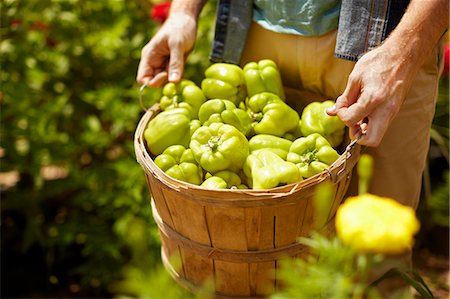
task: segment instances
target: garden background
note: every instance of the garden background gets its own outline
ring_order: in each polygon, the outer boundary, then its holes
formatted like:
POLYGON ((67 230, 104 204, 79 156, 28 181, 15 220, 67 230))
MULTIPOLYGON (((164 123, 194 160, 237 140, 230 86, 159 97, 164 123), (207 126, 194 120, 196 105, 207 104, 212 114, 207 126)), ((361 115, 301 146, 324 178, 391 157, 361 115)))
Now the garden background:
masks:
MULTIPOLYGON (((148 192, 142 168, 135 160, 132 135, 143 112, 138 100, 139 87, 135 79, 141 49, 164 21, 170 3, 154 0, 112 0, 94 1, 72 0, 51 1, 27 0, 5 0, 0 3, 1 121, 0 142, 1 246, 1 298, 15 298, 34 297, 59 298, 111 297, 180 298, 187 295, 174 284, 161 266, 159 236, 152 218, 148 192)), ((446 62, 431 136, 429 157, 424 178, 422 198, 418 213, 422 226, 416 242, 415 266, 438 295, 448 296, 448 258, 449 194, 448 190, 449 142, 448 43, 446 49, 446 62)), ((214 27, 215 1, 208 2, 200 17, 197 43, 187 62, 185 77, 199 83, 209 62, 208 58, 214 27)), ((145 105, 149 106, 158 93, 146 92, 145 105)))

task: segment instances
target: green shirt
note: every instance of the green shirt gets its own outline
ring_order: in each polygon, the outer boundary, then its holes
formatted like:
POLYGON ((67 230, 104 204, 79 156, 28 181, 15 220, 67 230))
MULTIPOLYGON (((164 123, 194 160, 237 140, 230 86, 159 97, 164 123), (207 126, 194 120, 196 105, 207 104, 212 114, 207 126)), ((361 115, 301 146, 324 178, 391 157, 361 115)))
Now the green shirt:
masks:
POLYGON ((337 28, 340 10, 341 0, 254 0, 254 7, 253 20, 266 29, 277 32, 282 33, 294 34, 308 36, 319 36, 337 28))

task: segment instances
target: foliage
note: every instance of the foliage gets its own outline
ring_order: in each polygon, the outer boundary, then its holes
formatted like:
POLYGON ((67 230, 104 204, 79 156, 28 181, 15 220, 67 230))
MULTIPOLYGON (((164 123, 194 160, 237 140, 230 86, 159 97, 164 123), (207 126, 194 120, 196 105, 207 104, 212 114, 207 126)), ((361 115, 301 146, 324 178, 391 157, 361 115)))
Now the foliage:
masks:
POLYGON ((431 139, 429 155, 429 164, 425 178, 429 180, 425 183, 427 199, 426 202, 430 216, 431 224, 447 227, 450 225, 449 214, 449 173, 448 169, 449 165, 449 110, 449 82, 450 76, 447 74, 441 78, 438 97, 436 105, 436 112, 434 117, 431 132, 431 139))
MULTIPOLYGON (((435 113, 430 133, 430 146, 426 166, 423 177, 422 192, 421 200, 417 211, 422 223, 421 229, 416 248, 425 248, 429 251, 448 258, 449 250, 449 227, 450 223, 449 214, 449 170, 449 111, 449 74, 444 72, 440 80, 439 89, 435 113)), ((447 65, 450 57, 446 57, 447 65)))
MULTIPOLYGON (((283 283, 283 289, 272 295, 270 299, 287 299, 291 298, 306 299, 348 299, 358 299, 362 298, 373 299, 383 298, 375 286, 383 280, 396 276, 400 277, 406 282, 417 290, 418 298, 434 298, 432 293, 420 275, 416 272, 409 273, 399 261, 379 254, 362 254, 345 245, 336 237, 328 238, 315 232, 310 238, 303 238, 298 241, 308 246, 309 252, 306 258, 283 263, 279 276, 283 283), (395 267, 375 281, 371 275, 378 269, 383 269, 387 264, 395 267)), ((408 299, 417 298, 407 289, 399 289, 391 298, 408 299)))
MULTIPOLYGON (((9 186, 2 185, 2 270, 7 269, 8 275, 2 275, 3 295, 8 297, 35 296, 55 297, 80 296, 107 296, 110 292, 109 286, 121 277, 124 266, 140 263, 150 268, 159 264, 159 237, 151 217, 148 192, 142 169, 135 159, 132 134, 143 111, 138 104, 138 87, 134 82, 141 49, 160 24, 150 19, 148 15, 153 3, 145 0, 127 1, 120 0, 92 1, 71 0, 63 1, 10 1, 1 2, 1 26, 0 61, 2 66, 1 79, 1 172, 18 176, 18 182, 9 186), (35 281, 24 285, 22 281, 35 281)), ((209 63, 207 59, 213 27, 207 16, 200 25, 198 42, 187 65, 186 76, 197 79, 209 63)), ((207 4, 204 14, 211 15, 214 11, 214 2, 207 4)))
POLYGON ((117 294, 116 299, 138 298, 147 299, 153 298, 178 299, 193 299, 196 297, 186 290, 175 284, 172 277, 167 273, 166 269, 161 266, 154 268, 145 268, 133 266, 129 266, 124 269, 124 279, 117 284, 113 286, 112 291, 117 294))
POLYGON ((448 227, 450 223, 449 222, 449 172, 444 173, 443 182, 433 191, 432 196, 428 199, 427 204, 432 214, 432 221, 436 224, 444 227, 448 227))
POLYGON ((362 298, 363 293, 370 298, 380 298, 375 290, 366 290, 369 286, 367 279, 368 271, 372 265, 369 263, 378 263, 382 260, 381 256, 358 255, 349 247, 344 246, 338 238, 329 239, 319 234, 315 234, 310 238, 304 238, 299 241, 310 248, 310 254, 304 259, 298 259, 291 263, 282 265, 282 269, 280 276, 285 285, 285 289, 272 296, 272 299, 303 298, 325 298, 329 299, 348 298, 362 298))

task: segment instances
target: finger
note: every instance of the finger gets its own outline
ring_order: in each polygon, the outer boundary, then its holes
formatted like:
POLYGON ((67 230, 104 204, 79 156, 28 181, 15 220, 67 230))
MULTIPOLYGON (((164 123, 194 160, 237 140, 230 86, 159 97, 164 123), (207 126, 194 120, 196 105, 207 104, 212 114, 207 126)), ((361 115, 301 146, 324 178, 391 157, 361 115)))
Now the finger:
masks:
POLYGON ((175 83, 180 81, 182 76, 184 65, 184 54, 181 50, 181 47, 177 46, 172 46, 171 49, 169 62, 168 73, 168 78, 170 82, 174 82, 175 83))
POLYGON ((162 71, 157 74, 149 81, 147 85, 153 87, 159 87, 163 85, 167 82, 168 76, 167 71, 162 71))
POLYGON ((342 95, 336 99, 336 100, 335 104, 331 107, 327 109, 326 110, 327 114, 331 116, 336 116, 337 114, 337 110, 342 108, 344 107, 348 107, 348 102, 346 97, 342 95))
POLYGON ((359 140, 366 134, 367 130, 368 122, 368 118, 363 119, 365 120, 359 122, 351 127, 349 127, 349 136, 351 140, 358 138, 358 143, 360 143, 360 141, 359 140))
POLYGON ((141 62, 139 65, 136 79, 136 81, 140 84, 144 84, 148 85, 148 84, 151 80, 153 78, 154 70, 148 65, 144 65, 142 61, 141 62))
POLYGON ((152 39, 142 50, 141 55, 141 59, 138 68, 137 77, 137 81, 143 85, 146 81, 150 82, 157 74, 165 70, 167 66, 169 53, 166 47, 163 46, 163 42, 159 39, 152 39))
POLYGON ((348 127, 355 125, 369 115, 372 111, 368 109, 367 105, 366 105, 362 102, 358 102, 353 104, 347 108, 344 109, 344 108, 337 110, 337 115, 348 127))
POLYGON ((353 79, 353 77, 349 77, 349 79, 345 89, 342 95, 337 98, 334 106, 328 109, 327 108, 327 113, 332 116, 338 115, 337 114, 338 110, 347 108, 358 100, 358 97, 360 93, 361 89, 361 85, 360 85, 358 80, 353 79))
POLYGON ((360 130, 359 124, 358 126, 357 124, 351 127, 349 127, 349 134, 350 140, 352 140, 356 138, 357 135, 358 137, 360 130))
POLYGON ((347 105, 346 107, 350 106, 351 105, 357 101, 361 93, 362 87, 359 80, 355 79, 351 74, 350 76, 345 89, 342 95, 340 96, 344 98, 340 101, 340 102, 347 105))
POLYGON ((376 110, 377 107, 384 102, 384 97, 379 94, 379 92, 374 92, 366 88, 358 97, 357 101, 345 108, 337 109, 337 114, 341 119, 347 126, 351 126, 357 123, 362 120, 376 110))
POLYGON ((367 133, 368 125, 368 119, 367 117, 362 121, 363 122, 359 124, 360 133, 361 135, 365 135, 367 133))
POLYGON ((381 113, 376 111, 373 116, 369 117, 369 120, 367 124, 366 132, 361 138, 359 143, 371 147, 378 147, 381 142, 385 134, 390 123, 387 117, 381 113))
POLYGON ((140 84, 144 84, 148 82, 153 78, 154 74, 154 70, 152 66, 150 65, 149 60, 149 47, 147 44, 142 50, 141 55, 141 59, 139 63, 138 68, 136 79, 136 81, 140 84))

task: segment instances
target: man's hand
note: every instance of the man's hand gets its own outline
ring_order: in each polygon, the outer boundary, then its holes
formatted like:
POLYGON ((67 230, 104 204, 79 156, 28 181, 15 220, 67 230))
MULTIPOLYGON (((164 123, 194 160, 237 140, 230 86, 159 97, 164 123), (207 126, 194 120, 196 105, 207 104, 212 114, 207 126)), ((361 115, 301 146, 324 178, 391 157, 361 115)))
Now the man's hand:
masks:
POLYGON ((382 46, 365 54, 356 64, 350 76, 345 90, 342 95, 337 98, 335 106, 326 112, 331 115, 337 115, 350 129, 350 134, 352 137, 360 133, 365 132, 359 141, 360 144, 374 147, 378 146, 390 124, 399 111, 408 90, 413 77, 408 64, 399 63, 400 55, 386 48, 389 46, 382 46))
POLYGON ((398 113, 417 72, 432 52, 444 32, 448 29, 449 19, 448 0, 411 0, 407 10, 399 24, 385 41, 378 47, 366 53, 355 65, 343 94, 337 98, 335 106, 327 111, 329 115, 337 115, 350 129, 350 134, 353 136, 365 131, 358 143, 374 147, 378 146, 392 121, 398 113))
POLYGON ((154 87, 160 86, 168 81, 179 82, 182 77, 185 59, 188 54, 192 49, 196 40, 197 23, 196 19, 190 15, 182 12, 172 13, 156 34, 144 47, 142 51, 136 79, 138 83, 154 87))

